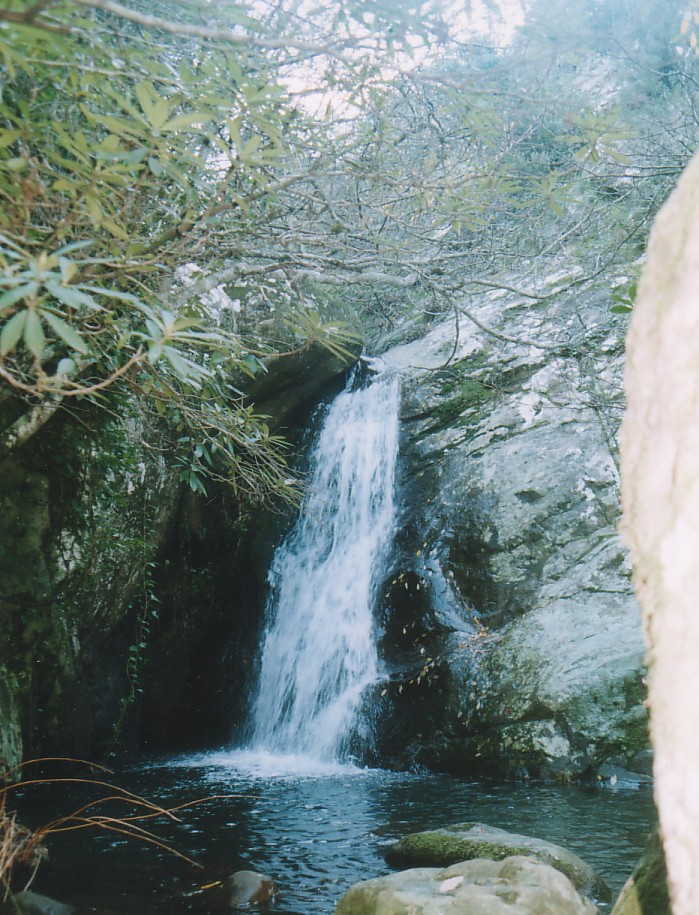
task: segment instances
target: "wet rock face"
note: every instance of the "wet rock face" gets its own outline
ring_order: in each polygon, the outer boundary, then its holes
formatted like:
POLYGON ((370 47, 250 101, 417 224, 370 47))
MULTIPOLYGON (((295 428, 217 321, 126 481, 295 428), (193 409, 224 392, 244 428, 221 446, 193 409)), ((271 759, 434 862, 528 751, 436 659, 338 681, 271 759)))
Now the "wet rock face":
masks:
MULTIPOLYGON (((420 600, 431 606, 403 625, 418 630, 436 613, 449 636, 432 638, 427 656, 440 659, 431 672, 436 684, 432 731, 403 745, 389 738, 385 751, 400 765, 415 763, 462 772, 478 770, 509 775, 566 777, 591 773, 606 760, 625 766, 647 743, 643 677, 644 648, 627 558, 617 533, 619 510, 616 431, 621 412, 618 389, 621 361, 618 332, 608 326, 607 306, 600 293, 560 308, 555 318, 519 308, 502 297, 481 300, 479 318, 505 336, 537 340, 538 346, 496 338, 473 325, 463 325, 455 348, 453 325, 438 326, 421 340, 389 350, 383 358, 404 374, 402 467, 404 501, 399 553, 393 578, 419 572, 427 583, 420 600), (580 340, 575 336, 578 317, 586 329, 580 340)), ((387 731, 395 733, 408 702, 396 696, 387 731)), ((403 666, 403 698, 415 690, 414 664, 403 666)), ((384 617, 392 614, 390 594, 384 595, 384 617)))
POLYGON ((179 489, 179 481, 144 443, 145 433, 136 410, 121 420, 105 420, 86 413, 75 426, 60 413, 23 447, 0 464, 0 548, 4 572, 0 588, 0 751, 5 763, 18 762, 23 750, 30 757, 49 755, 89 758, 97 756, 108 742, 119 713, 119 702, 126 689, 126 662, 135 627, 132 603, 142 588, 145 565, 156 557, 158 543, 167 536, 179 489))
POLYGON ((6 669, 0 664, 0 785, 2 781, 2 773, 12 769, 22 761, 22 741, 21 728, 13 692, 6 669))
POLYGON ((409 870, 357 884, 348 891, 335 908, 336 915, 449 915, 541 915, 593 915, 597 910, 594 905, 580 896, 567 878, 555 869, 527 857, 509 857, 499 862, 481 859, 460 863, 446 869, 422 868, 409 870))

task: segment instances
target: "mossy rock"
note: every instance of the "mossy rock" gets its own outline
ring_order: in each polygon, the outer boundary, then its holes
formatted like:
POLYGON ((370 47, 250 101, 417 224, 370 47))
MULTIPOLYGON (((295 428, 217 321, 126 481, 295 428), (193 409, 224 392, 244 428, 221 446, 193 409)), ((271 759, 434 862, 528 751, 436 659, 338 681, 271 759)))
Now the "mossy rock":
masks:
POLYGON ((524 855, 533 857, 563 873, 582 894, 604 902, 612 898, 609 888, 599 875, 585 862, 569 850, 537 838, 520 835, 479 823, 464 823, 436 830, 410 834, 404 837, 386 851, 386 860, 389 865, 396 868, 443 867, 474 859, 485 859, 500 861, 508 857, 524 855))
POLYGON ((497 861, 479 859, 460 863, 448 868, 417 868, 373 879, 355 885, 342 897, 335 911, 336 915, 545 915, 593 915, 598 911, 591 902, 581 897, 567 878, 557 870, 530 857, 516 856, 497 861))
POLYGON ((642 856, 633 874, 624 886, 611 914, 612 915, 671 915, 671 908, 667 883, 667 874, 663 850, 657 828, 650 836, 642 856))

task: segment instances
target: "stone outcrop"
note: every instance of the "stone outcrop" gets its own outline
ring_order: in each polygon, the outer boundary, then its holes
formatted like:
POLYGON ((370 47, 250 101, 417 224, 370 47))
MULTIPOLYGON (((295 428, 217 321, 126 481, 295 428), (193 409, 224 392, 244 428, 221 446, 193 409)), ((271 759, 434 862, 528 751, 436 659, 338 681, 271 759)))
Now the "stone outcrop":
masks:
MULTIPOLYGON (((616 434, 621 408, 619 392, 622 354, 620 328, 608 311, 607 290, 560 291, 557 308, 523 304, 511 292, 483 296, 472 312, 479 325, 463 319, 457 335, 453 322, 439 324, 419 340, 387 349, 382 358, 404 376, 402 467, 404 502, 398 555, 383 595, 384 652, 391 675, 382 700, 387 721, 380 750, 398 766, 418 764, 460 772, 479 770, 518 776, 593 776, 604 761, 633 769, 633 758, 648 745, 643 677, 644 649, 627 557, 617 533, 619 505, 616 434), (416 706, 435 724, 414 728, 416 706)), ((566 285, 569 278, 538 289, 542 297, 566 285)))
POLYGON ((359 357, 362 347, 358 339, 347 352, 347 357, 339 355, 317 342, 293 356, 267 357, 264 361, 265 370, 246 382, 244 387, 255 407, 256 411, 270 416, 275 426, 287 429, 305 425, 309 414, 322 398, 328 395, 333 378, 341 385, 348 366, 359 357))
POLYGON ((580 896, 567 878, 557 870, 529 857, 508 857, 500 862, 482 859, 461 863, 445 869, 418 868, 363 882, 352 887, 339 902, 335 911, 336 915, 461 915, 591 915, 598 911, 594 905, 580 896))

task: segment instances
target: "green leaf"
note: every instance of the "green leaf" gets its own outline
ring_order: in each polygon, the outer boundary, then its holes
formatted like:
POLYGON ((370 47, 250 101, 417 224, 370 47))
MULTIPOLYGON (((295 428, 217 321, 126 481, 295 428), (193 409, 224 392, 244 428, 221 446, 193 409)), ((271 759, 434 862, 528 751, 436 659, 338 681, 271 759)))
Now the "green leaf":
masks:
POLYGON ((20 171, 27 167, 28 163, 23 157, 13 157, 0 162, 0 164, 6 169, 12 171, 20 171))
POLYGON ((39 288, 37 282, 31 282, 15 288, 4 293, 0 298, 0 311, 6 310, 23 298, 35 296, 39 288))
POLYGON ((239 151, 243 144, 241 136, 242 120, 242 116, 238 116, 227 120, 227 124, 232 142, 239 151))
POLYGON ((117 290, 109 289, 86 284, 81 284, 80 289, 86 291, 112 298, 135 305, 143 310, 145 308, 134 295, 117 290))
POLYGON ((200 386, 199 380, 201 377, 210 374, 202 366, 198 365, 185 357, 173 347, 167 346, 163 346, 163 353, 172 367, 181 379, 195 385, 196 387, 200 386))
POLYGON ((103 86, 103 91, 116 102, 122 109, 122 110, 136 118, 140 118, 141 116, 138 110, 124 95, 120 94, 114 86, 106 82, 103 86))
POLYGON ((88 354, 88 347, 84 339, 65 321, 55 314, 47 310, 42 310, 41 315, 46 322, 59 337, 73 349, 83 354, 88 354))
POLYGON ((138 165, 144 160, 148 153, 147 147, 141 146, 134 150, 125 150, 105 151, 99 150, 94 153, 95 158, 102 161, 122 162, 128 165, 138 165))
POLYGON ((251 354, 247 354, 243 357, 242 364, 243 370, 251 377, 255 377, 258 372, 262 371, 266 372, 267 370, 263 363, 255 356, 251 354))
POLYGON ((28 313, 27 309, 17 313, 4 325, 0 334, 0 354, 5 355, 14 350, 23 332, 28 313))
POLYGON ((18 139, 22 135, 22 131, 16 130, 2 129, 0 132, 0 148, 4 148, 10 145, 18 139))
POLYGON ((0 234, 0 241, 4 245, 8 246, 9 250, 5 248, 2 249, 5 255, 18 259, 22 258, 26 255, 23 249, 10 239, 1 233, 0 234))
POLYGON ((127 242, 130 241, 130 237, 126 230, 113 219, 111 218, 106 218, 102 220, 102 226, 108 230, 113 236, 127 242))
POLYGON ((160 358, 162 354, 163 347, 161 343, 156 343, 149 348, 147 355, 148 362, 152 365, 156 363, 160 358))
POLYGON ((78 270, 78 265, 73 261, 64 257, 59 257, 58 259, 62 283, 68 285, 75 276, 78 270))
POLYGON ((164 170, 163 166, 158 159, 153 157, 148 157, 148 166, 152 174, 156 177, 158 177, 163 174, 164 170))
POLYGON ((53 252, 55 256, 61 256, 77 250, 80 250, 95 244, 94 240, 80 240, 82 241, 73 242, 62 247, 53 252))
POLYGON ((203 483, 197 474, 192 471, 186 473, 190 488, 193 492, 201 492, 204 496, 208 495, 206 489, 203 483))
POLYGON ((68 306, 79 309, 85 307, 91 310, 102 310, 100 305, 89 295, 74 287, 66 286, 53 282, 46 282, 45 285, 47 290, 57 299, 68 306))
POLYGON ((240 160, 247 161, 251 160, 255 153, 259 148, 263 142, 261 136, 255 135, 250 140, 245 143, 240 151, 240 160))
POLYGON ((150 81, 143 81, 135 87, 136 95, 143 111, 149 123, 154 130, 160 130, 168 119, 171 107, 170 102, 166 99, 161 97, 153 85, 150 81))
POLYGON ((163 336, 162 329, 152 320, 147 317, 145 323, 149 334, 151 339, 156 342, 161 341, 163 336))
POLYGON ((170 132, 188 128, 194 126, 203 126, 211 120, 213 116, 211 112, 205 111, 196 111, 189 113, 176 116, 172 118, 162 125, 161 130, 162 133, 170 132))
POLYGON ((26 345, 29 350, 37 359, 41 358, 44 348, 46 344, 46 340, 39 316, 36 310, 28 310, 26 313, 26 319, 23 338, 26 345))

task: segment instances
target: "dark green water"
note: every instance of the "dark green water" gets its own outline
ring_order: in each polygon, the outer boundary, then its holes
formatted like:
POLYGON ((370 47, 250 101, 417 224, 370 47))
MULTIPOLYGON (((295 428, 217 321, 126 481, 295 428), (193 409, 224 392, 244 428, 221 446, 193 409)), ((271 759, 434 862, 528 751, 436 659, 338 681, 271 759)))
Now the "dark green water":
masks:
MULTIPOLYGON (((260 911, 282 915, 330 914, 343 892, 355 882, 387 872, 382 853, 386 845, 407 832, 467 821, 478 821, 562 844, 579 854, 601 874, 616 894, 635 864, 655 817, 649 790, 475 784, 439 775, 416 775, 375 770, 314 769, 301 765, 280 767, 275 761, 224 753, 184 760, 173 760, 119 774, 118 783, 167 807, 206 796, 232 794, 238 797, 211 799, 182 813, 182 823, 149 825, 160 837, 205 866, 199 872, 160 849, 130 841, 112 833, 74 833, 52 838, 49 862, 42 867, 33 889, 79 906, 81 912, 120 915, 177 915, 220 912, 211 893, 189 895, 198 888, 241 868, 258 870, 275 879, 280 891, 276 901, 260 911)), ((58 798, 55 788, 50 795, 27 797, 22 805, 36 822, 64 804, 64 813, 77 798, 58 798)))

